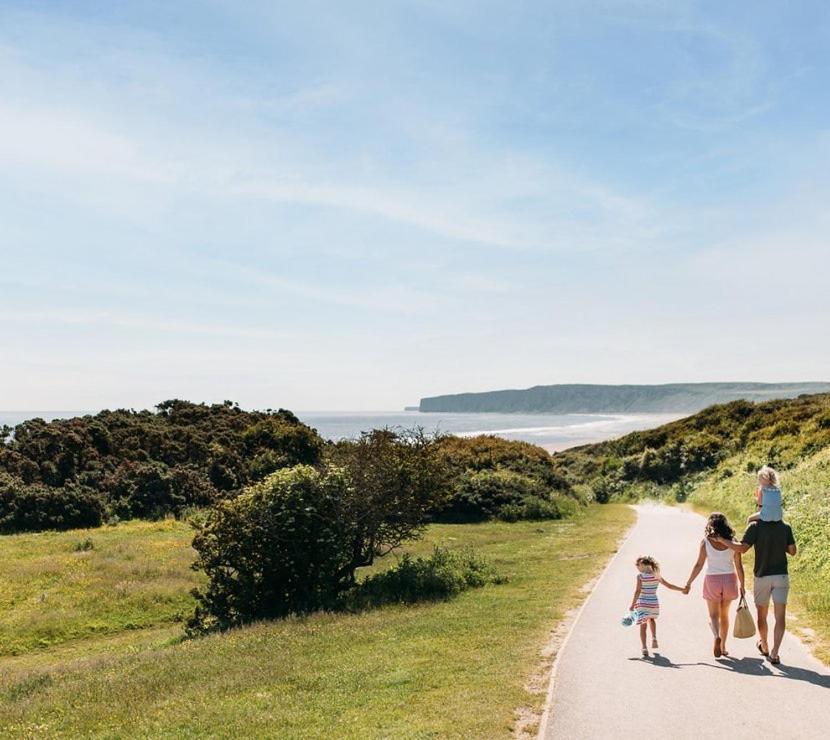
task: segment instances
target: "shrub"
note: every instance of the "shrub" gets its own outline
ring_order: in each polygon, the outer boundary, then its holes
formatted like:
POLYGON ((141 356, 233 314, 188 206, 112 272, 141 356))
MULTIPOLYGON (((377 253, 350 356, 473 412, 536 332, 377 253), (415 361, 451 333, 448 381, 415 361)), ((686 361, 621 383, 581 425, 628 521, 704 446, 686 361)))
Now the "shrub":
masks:
POLYGON ((113 500, 112 511, 120 518, 140 517, 145 518, 160 518, 171 513, 178 516, 189 506, 206 506, 215 500, 217 493, 205 476, 190 466, 177 466, 172 469, 162 463, 152 462, 125 462, 104 481, 113 500))
POLYGON ((247 489, 236 498, 219 502, 199 529, 192 543, 198 557, 193 567, 204 571, 208 578, 206 589, 194 591, 198 606, 188 625, 192 632, 214 628, 225 629, 258 619, 278 617, 311 610, 331 604, 342 587, 343 567, 351 559, 350 544, 341 514, 344 491, 350 484, 347 474, 340 469, 321 473, 309 466, 298 466, 279 471, 247 489))
POLYGON ((505 579, 499 578, 490 563, 470 549, 452 549, 436 546, 429 557, 414 557, 405 553, 395 566, 384 572, 370 576, 346 595, 342 604, 347 608, 366 608, 391 603, 410 603, 448 599, 467 589, 480 587, 490 583, 503 583, 505 579))
POLYGON ((54 488, 36 484, 27 486, 19 479, 0 473, 0 532, 5 533, 51 529, 60 530, 75 528, 101 526, 104 510, 103 503, 99 495, 94 491, 72 484, 59 488, 54 488))
POLYGON ((546 497, 547 489, 538 481, 525 475, 502 469, 496 470, 467 471, 458 478, 451 498, 447 507, 441 512, 442 518, 461 521, 477 521, 496 517, 503 508, 510 506, 519 506, 525 499, 533 497, 546 497))

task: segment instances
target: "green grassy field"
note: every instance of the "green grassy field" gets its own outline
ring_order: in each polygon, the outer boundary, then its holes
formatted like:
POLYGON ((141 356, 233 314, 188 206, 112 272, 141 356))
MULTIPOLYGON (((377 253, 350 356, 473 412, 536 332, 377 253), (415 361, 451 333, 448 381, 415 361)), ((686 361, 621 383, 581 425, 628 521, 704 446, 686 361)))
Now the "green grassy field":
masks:
POLYGON ((188 592, 198 583, 198 575, 188 567, 195 557, 190 545, 193 530, 184 522, 167 520, 160 522, 130 522, 116 527, 5 536, 0 538, 0 656, 16 655, 95 635, 105 635, 170 623, 192 611, 192 598, 188 592))
MULTIPOLYGON (((792 626, 798 626, 802 636, 811 646, 818 657, 830 664, 830 447, 801 460, 798 464, 782 473, 782 486, 785 508, 785 519, 792 525, 800 553, 790 560, 791 588, 791 603, 798 618, 792 626)), ((744 530, 746 517, 755 510, 753 495, 757 482, 753 471, 758 466, 745 455, 737 455, 726 460, 711 474, 706 476, 693 490, 689 500, 700 512, 721 511, 727 514, 740 537, 744 530)), ((748 563, 753 563, 750 551, 748 563)))
POLYGON ((0 539, 3 568, 4 639, 17 655, 0 656, 0 736, 191 737, 198 734, 227 737, 508 737, 517 720, 517 709, 539 710, 545 696, 526 687, 543 666, 540 653, 557 621, 582 598, 582 585, 600 570, 635 517, 626 506, 595 507, 573 521, 435 525, 410 550, 427 553, 434 544, 471 545, 488 557, 509 582, 467 592, 452 601, 381 609, 356 615, 327 614, 256 625, 229 633, 182 642, 176 616, 190 607, 187 591, 196 576, 186 568, 190 558, 188 527, 174 522, 125 524, 92 532, 14 536, 0 539), (90 536, 95 549, 76 554, 73 543, 90 536), (65 624, 50 613, 53 609, 70 617, 65 624), (17 574, 15 562, 36 577, 17 574))

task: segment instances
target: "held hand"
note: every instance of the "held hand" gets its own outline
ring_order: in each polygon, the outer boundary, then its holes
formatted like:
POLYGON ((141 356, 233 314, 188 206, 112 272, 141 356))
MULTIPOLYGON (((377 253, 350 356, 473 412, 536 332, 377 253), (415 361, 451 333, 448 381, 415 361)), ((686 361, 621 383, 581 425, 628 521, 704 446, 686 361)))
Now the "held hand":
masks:
POLYGON ((687 585, 681 589, 684 595, 688 595, 690 591, 690 587, 687 583, 687 585))

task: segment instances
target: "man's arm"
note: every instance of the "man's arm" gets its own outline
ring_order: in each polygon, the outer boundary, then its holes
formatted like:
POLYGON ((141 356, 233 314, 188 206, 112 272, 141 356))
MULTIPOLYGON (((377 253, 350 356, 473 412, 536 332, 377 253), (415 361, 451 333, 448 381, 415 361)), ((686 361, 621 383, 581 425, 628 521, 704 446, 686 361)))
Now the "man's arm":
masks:
POLYGON ((720 537, 716 537, 717 541, 733 550, 738 553, 743 554, 747 552, 752 546, 751 544, 744 542, 738 542, 720 537))

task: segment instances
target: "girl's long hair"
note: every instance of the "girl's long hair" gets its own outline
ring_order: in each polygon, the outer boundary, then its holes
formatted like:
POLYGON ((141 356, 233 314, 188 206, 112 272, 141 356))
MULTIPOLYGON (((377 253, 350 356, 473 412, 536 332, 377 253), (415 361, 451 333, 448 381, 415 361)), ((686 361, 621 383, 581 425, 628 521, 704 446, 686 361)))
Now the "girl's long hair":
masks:
POLYGON ((660 569, 658 561, 652 556, 647 555, 636 558, 635 564, 639 566, 641 564, 645 565, 651 568, 652 572, 658 573, 660 569))
POLYGON ((722 537, 729 540, 733 539, 735 531, 731 526, 726 516, 722 513, 718 512, 713 512, 709 517, 706 524, 705 533, 707 538, 716 537, 722 537))

